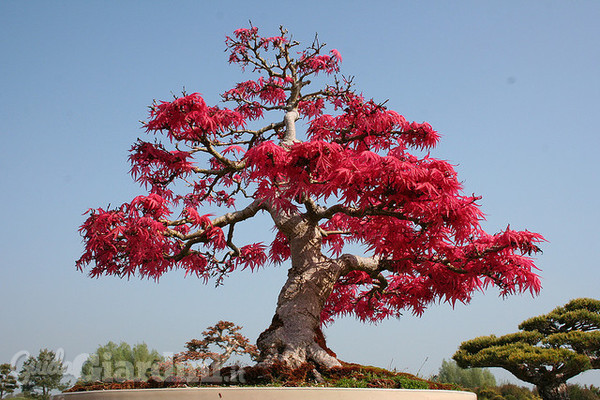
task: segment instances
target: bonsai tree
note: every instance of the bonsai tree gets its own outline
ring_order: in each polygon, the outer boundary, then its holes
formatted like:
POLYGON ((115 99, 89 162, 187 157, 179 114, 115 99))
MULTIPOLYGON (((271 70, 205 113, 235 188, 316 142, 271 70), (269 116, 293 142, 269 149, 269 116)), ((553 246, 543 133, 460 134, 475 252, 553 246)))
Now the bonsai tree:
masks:
POLYGON ((0 364, 0 399, 2 399, 5 394, 9 394, 13 392, 17 387, 17 381, 13 373, 14 371, 13 367, 9 363, 0 364))
POLYGON ((50 399, 50 392, 55 389, 60 390, 66 389, 67 385, 61 383, 65 370, 62 360, 58 359, 53 351, 42 349, 37 357, 30 356, 24 363, 18 377, 23 392, 28 396, 45 400, 50 399))
POLYGON ((540 395, 544 400, 568 399, 566 381, 586 370, 600 368, 600 300, 580 298, 571 301, 562 307, 558 307, 548 314, 528 319, 519 325, 520 332, 497 337, 493 335, 474 339, 464 342, 453 357, 461 367, 501 367, 509 371, 519 379, 536 385, 540 395))
POLYGON ((150 376, 153 369, 158 369, 158 364, 165 360, 156 350, 149 350, 147 345, 143 343, 131 346, 123 341, 118 345, 110 340, 106 345, 100 346, 82 365, 81 377, 84 382, 101 381, 105 382, 130 380, 135 378, 144 380, 150 376))
POLYGON ((541 286, 530 255, 538 252, 542 235, 509 229, 490 235, 479 226, 483 218, 475 195, 465 195, 451 164, 436 158, 411 154, 410 150, 431 150, 440 137, 428 123, 411 122, 382 103, 364 97, 354 89, 353 80, 338 76, 341 57, 337 50, 328 51, 317 39, 304 50, 281 27, 279 36, 261 37, 256 27, 236 30, 226 41, 230 62, 252 71, 254 79, 241 82, 222 94, 223 105, 208 105, 199 93, 183 93, 181 97, 153 104, 144 129, 156 139, 136 142, 130 151, 131 175, 149 192, 115 208, 92 208, 80 229, 86 247, 76 266, 82 270, 88 266, 90 275, 138 276, 156 279, 175 268, 221 284, 225 276, 237 270, 289 262, 288 278, 280 292, 271 326, 260 335, 257 342, 263 366, 279 361, 294 368, 308 361, 325 368, 341 364, 325 346, 320 327, 341 315, 353 315, 363 321, 377 321, 410 310, 419 316, 432 301, 469 302, 474 291, 497 285, 502 295, 526 291, 537 293, 541 286), (249 222, 260 212, 270 216, 276 233, 270 243, 240 243, 234 228, 249 222), (366 253, 352 254, 346 244, 360 244, 366 253))
POLYGON ((241 355, 248 354, 254 361, 258 356, 258 350, 255 345, 250 344, 249 340, 239 332, 242 328, 229 321, 221 321, 202 332, 203 340, 193 339, 186 343, 187 351, 175 355, 174 362, 198 361, 203 361, 211 360, 208 369, 209 374, 219 371, 231 356, 235 354, 241 355))

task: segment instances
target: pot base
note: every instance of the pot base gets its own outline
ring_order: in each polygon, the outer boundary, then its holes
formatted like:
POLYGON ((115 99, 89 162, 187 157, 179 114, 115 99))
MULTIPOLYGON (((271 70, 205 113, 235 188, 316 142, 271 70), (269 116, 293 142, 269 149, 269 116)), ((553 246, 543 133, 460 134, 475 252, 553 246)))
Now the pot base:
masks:
POLYGON ((394 389, 344 388, 299 387, 203 387, 199 388, 136 389, 132 390, 111 390, 65 393, 53 396, 53 400, 222 400, 343 400, 473 400, 477 400, 476 395, 471 392, 440 390, 394 389))

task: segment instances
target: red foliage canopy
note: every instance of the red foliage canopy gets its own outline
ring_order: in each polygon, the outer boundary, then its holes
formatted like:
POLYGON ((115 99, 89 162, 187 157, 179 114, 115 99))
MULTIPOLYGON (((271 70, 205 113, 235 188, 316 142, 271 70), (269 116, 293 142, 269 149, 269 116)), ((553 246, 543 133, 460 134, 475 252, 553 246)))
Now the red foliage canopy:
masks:
POLYGON ((298 43, 290 40, 283 28, 279 37, 260 37, 256 27, 236 30, 226 41, 230 61, 261 75, 257 79, 242 82, 222 95, 224 106, 208 106, 199 93, 186 94, 172 101, 155 103, 145 126, 148 133, 166 137, 167 141, 138 141, 131 149, 132 176, 148 189, 148 193, 114 209, 90 209, 81 230, 86 250, 77 263, 79 270, 91 263, 90 275, 142 276, 157 279, 167 271, 180 267, 205 279, 222 277, 240 267, 254 269, 270 262, 281 263, 290 258, 289 237, 277 231, 272 244, 252 243, 237 248, 232 228, 239 222, 252 218, 260 210, 276 213, 303 213, 318 218, 324 250, 332 258, 341 257, 345 243, 363 244, 378 267, 375 273, 358 268, 339 278, 324 307, 321 321, 330 321, 338 314, 353 314, 364 320, 378 320, 410 309, 419 315, 431 301, 468 302, 473 291, 496 284, 504 295, 527 290, 537 294, 541 287, 530 256, 540 250, 536 245, 544 239, 539 234, 508 229, 492 236, 479 227, 483 217, 475 196, 464 196, 452 164, 429 156, 417 157, 408 151, 434 148, 440 137, 428 123, 408 122, 403 116, 355 92, 352 81, 336 77, 342 57, 335 49, 326 53, 319 42, 298 53, 298 43), (332 76, 330 85, 310 90, 311 78, 318 74, 332 76), (220 216, 202 214, 201 210, 206 204, 231 210, 220 216), (294 122, 303 117, 308 128, 300 141, 296 136, 294 122), (276 110, 286 117, 256 129, 260 121, 272 116, 276 110), (189 190, 177 194, 173 188, 177 181, 189 190))

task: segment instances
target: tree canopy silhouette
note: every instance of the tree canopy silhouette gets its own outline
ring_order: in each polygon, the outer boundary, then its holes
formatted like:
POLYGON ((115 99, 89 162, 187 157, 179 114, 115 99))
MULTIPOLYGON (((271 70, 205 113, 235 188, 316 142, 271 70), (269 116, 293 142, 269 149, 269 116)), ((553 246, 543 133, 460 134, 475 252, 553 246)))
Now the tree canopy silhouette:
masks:
POLYGON ((90 209, 81 229, 86 249, 76 265, 82 270, 88 266, 90 275, 138 276, 158 279, 162 274, 178 268, 204 279, 219 281, 236 270, 290 262, 288 279, 280 293, 272 324, 257 340, 262 363, 280 361, 295 367, 307 361, 326 367, 341 365, 332 352, 324 348, 320 326, 341 315, 353 315, 364 321, 377 321, 409 310, 419 315, 434 301, 469 302, 473 292, 497 285, 503 295, 524 291, 539 292, 540 284, 531 255, 540 251, 541 234, 510 229, 490 235, 481 228, 483 217, 475 195, 464 195, 452 164, 411 150, 432 150, 440 136, 428 123, 412 122, 379 102, 365 97, 354 89, 353 80, 339 75, 342 58, 336 49, 329 50, 317 39, 304 50, 282 27, 278 36, 262 37, 253 25, 225 39, 230 62, 252 72, 256 78, 239 83, 222 94, 223 105, 208 105, 198 92, 153 104, 145 129, 155 140, 135 142, 131 150, 131 174, 149 192, 117 207, 90 209), (270 243, 240 243, 234 228, 251 222, 258 212, 270 215, 276 233, 270 243), (351 254, 346 244, 360 244, 366 253, 351 254), (222 210, 221 214, 207 213, 206 206, 222 210), (307 130, 299 130, 297 120, 302 119, 307 130))

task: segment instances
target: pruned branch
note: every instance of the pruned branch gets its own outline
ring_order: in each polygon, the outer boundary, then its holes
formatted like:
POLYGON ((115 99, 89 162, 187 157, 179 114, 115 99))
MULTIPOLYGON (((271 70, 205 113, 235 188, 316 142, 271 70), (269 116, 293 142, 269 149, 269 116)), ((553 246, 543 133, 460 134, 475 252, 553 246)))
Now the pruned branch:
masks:
POLYGON ((317 211, 317 216, 322 219, 329 219, 339 212, 349 216, 359 218, 367 216, 383 216, 394 217, 400 220, 410 221, 418 225, 425 225, 422 221, 417 218, 407 216, 406 214, 400 211, 390 210, 377 207, 365 208, 361 209, 361 208, 345 206, 340 204, 336 204, 328 208, 317 211))
MULTIPOLYGON (((224 227, 228 225, 232 226, 241 221, 243 221, 253 217, 258 211, 266 209, 263 201, 255 200, 244 209, 215 218, 211 222, 210 227, 224 227)), ((186 255, 190 254, 190 249, 195 244, 207 242, 206 236, 206 229, 202 229, 182 237, 182 239, 185 243, 179 252, 173 255, 167 257, 173 260, 176 261, 183 259, 186 255)), ((231 243, 231 248, 235 251, 236 247, 231 243)), ((176 237, 181 238, 179 232, 176 237)), ((232 234, 233 230, 230 231, 232 234)))

